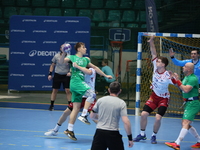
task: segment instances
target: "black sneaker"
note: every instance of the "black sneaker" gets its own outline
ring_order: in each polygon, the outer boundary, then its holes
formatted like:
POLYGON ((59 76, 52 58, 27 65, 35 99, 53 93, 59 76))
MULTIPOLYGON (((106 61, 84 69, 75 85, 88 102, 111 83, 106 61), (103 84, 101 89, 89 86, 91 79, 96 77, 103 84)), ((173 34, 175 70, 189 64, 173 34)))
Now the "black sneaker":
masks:
POLYGON ((90 125, 91 123, 88 121, 87 116, 79 116, 78 119, 79 120, 86 124, 90 125))
POLYGON ((52 107, 51 105, 49 108, 49 111, 53 111, 54 109, 53 105, 52 107))
POLYGON ((69 131, 68 129, 63 132, 72 140, 77 141, 77 137, 76 139, 75 135, 73 131, 69 131))

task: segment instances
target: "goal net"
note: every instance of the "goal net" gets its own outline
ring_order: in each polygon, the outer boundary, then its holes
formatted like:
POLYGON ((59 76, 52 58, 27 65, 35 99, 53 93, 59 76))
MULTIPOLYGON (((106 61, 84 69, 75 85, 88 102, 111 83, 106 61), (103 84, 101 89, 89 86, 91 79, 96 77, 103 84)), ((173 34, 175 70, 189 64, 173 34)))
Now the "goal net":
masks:
MULTIPOLYGON (((169 48, 173 48, 174 52, 176 52, 175 57, 180 60, 189 59, 190 59, 190 51, 196 49, 200 51, 200 35, 194 34, 184 34, 156 33, 145 33, 139 32, 138 37, 138 50, 137 67, 136 90, 136 96, 135 100, 136 102, 135 106, 136 110, 136 115, 139 115, 144 105, 144 103, 148 100, 150 93, 151 95, 150 83, 152 79, 153 66, 151 60, 151 56, 149 43, 147 42, 151 35, 155 35, 155 37, 154 41, 158 56, 163 56, 168 58, 169 62, 168 67, 167 65, 167 70, 170 70, 179 74, 181 80, 182 80, 184 76, 183 77, 182 67, 174 65, 169 55, 169 48)), ((183 107, 181 107, 183 103, 182 94, 180 90, 176 87, 170 84, 169 89, 171 95, 170 99, 170 103, 167 111, 166 114, 170 114, 177 115, 183 114, 183 107)))

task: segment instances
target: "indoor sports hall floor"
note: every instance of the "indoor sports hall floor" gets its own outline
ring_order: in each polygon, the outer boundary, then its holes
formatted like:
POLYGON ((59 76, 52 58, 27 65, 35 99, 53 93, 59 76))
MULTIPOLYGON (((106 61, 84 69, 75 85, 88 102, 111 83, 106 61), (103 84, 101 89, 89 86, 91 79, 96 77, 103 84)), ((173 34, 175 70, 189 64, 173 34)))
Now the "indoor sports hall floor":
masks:
MULTIPOLYGON (((26 109, 4 108, 0 107, 0 121, 1 119, 0 128, 0 149, 3 150, 61 150, 65 149, 70 150, 89 150, 91 145, 93 136, 95 131, 95 123, 91 121, 91 125, 87 125, 77 120, 75 126, 75 134, 78 140, 77 141, 73 141, 66 136, 63 132, 67 126, 67 121, 61 127, 58 136, 50 137, 44 136, 44 133, 49 129, 53 128, 63 111, 51 111, 36 109, 26 109)), ((125 144, 125 150, 131 149, 140 150, 170 150, 171 148, 167 147, 163 142, 175 140, 179 133, 181 126, 181 119, 177 118, 163 118, 161 127, 159 132, 157 136, 158 144, 151 144, 149 139, 152 133, 152 127, 154 119, 153 117, 149 117, 149 124, 147 128, 147 140, 142 142, 135 142, 134 148, 127 148, 127 137, 125 132, 123 126, 122 122, 120 122, 120 131, 123 136, 124 146, 125 144)), ((181 144, 181 150, 191 150, 190 146, 196 143, 195 139, 189 134, 188 134, 181 144)), ((136 136, 139 131, 139 117, 131 115, 129 117, 132 125, 133 135, 136 136)), ((194 120, 193 125, 200 133, 200 120, 194 120)))

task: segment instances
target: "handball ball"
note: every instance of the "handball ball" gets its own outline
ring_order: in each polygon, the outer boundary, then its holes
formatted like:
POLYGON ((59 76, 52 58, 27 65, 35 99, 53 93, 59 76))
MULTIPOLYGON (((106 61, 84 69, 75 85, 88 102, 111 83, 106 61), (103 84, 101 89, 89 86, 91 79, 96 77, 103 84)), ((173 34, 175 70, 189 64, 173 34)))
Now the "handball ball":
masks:
POLYGON ((64 44, 62 48, 64 52, 69 53, 70 52, 72 47, 71 46, 69 43, 65 43, 67 44, 64 44))

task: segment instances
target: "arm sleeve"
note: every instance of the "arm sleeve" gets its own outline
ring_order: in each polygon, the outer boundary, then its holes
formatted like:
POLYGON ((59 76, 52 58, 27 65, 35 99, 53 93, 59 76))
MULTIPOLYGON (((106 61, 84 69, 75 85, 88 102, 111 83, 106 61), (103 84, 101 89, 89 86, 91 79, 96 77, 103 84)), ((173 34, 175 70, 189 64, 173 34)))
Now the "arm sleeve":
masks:
POLYGON ((196 85, 197 80, 194 79, 196 78, 190 78, 190 79, 187 83, 186 85, 189 85, 193 87, 196 85))
POLYGON ((122 106, 121 109, 121 116, 127 116, 127 108, 125 102, 124 103, 120 105, 122 106))
POLYGON ((98 113, 98 106, 97 108, 98 104, 98 100, 93 107, 92 110, 93 111, 96 113, 98 113))
POLYGON ((187 62, 191 62, 191 60, 179 60, 174 57, 175 58, 171 59, 174 64, 178 66, 184 66, 187 62))

